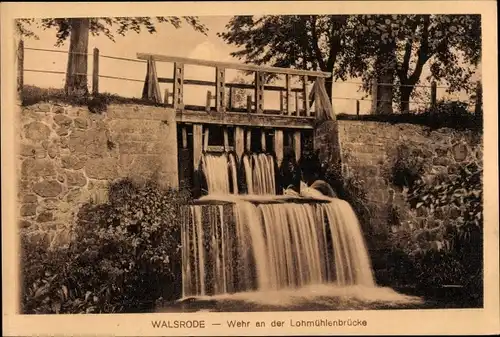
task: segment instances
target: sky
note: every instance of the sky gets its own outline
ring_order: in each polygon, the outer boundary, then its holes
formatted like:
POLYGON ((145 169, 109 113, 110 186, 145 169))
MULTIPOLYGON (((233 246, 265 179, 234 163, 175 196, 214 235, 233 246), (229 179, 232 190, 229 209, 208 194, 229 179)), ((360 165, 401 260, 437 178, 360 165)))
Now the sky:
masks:
MULTIPOLYGON (((115 36, 115 43, 104 36, 89 36, 89 53, 95 48, 99 49, 101 56, 111 56, 136 59, 136 53, 149 53, 209 60, 241 63, 241 61, 231 57, 230 53, 237 50, 234 46, 228 45, 216 34, 223 31, 230 18, 229 16, 206 16, 199 19, 209 29, 206 36, 193 30, 189 25, 183 24, 181 28, 177 29, 168 24, 157 25, 157 33, 151 34, 145 32, 138 34, 131 32, 123 36, 115 36)), ((140 97, 146 70, 146 63, 128 62, 101 57, 99 67, 101 75, 123 77, 139 81, 129 81, 101 78, 99 85, 100 91, 116 94, 127 97, 140 97)), ((50 49, 68 51, 69 41, 59 48, 55 47, 55 30, 45 30, 34 28, 34 32, 39 36, 39 40, 31 39, 25 39, 25 62, 24 66, 26 70, 37 70, 66 71, 67 54, 36 51, 28 48, 50 49)), ((335 112, 350 113, 355 113, 356 105, 356 99, 361 99, 365 94, 359 91, 359 85, 351 82, 359 82, 359 79, 350 79, 346 82, 335 82, 333 89, 333 107, 335 112), (338 99, 334 97, 343 97, 349 99, 338 99)), ((64 74, 44 74, 26 71, 24 80, 24 84, 45 87, 62 88, 64 84, 64 74)), ((184 98, 186 104, 194 104, 205 105, 207 88, 201 87, 185 86, 184 98)), ((185 78, 203 80, 215 80, 215 70, 209 67, 187 66, 185 70, 185 78)), ((158 77, 172 77, 173 68, 171 63, 156 62, 158 77)), ((278 107, 279 101, 277 94, 265 92, 265 107, 273 109, 278 107)), ((361 113, 368 113, 371 103, 369 100, 359 102, 361 113)), ((239 74, 235 71, 227 71, 226 76, 226 82, 230 81, 239 74)), ((90 75, 92 70, 92 57, 89 58, 88 70, 90 75)), ((171 85, 161 84, 162 94, 167 87, 171 91, 171 85)), ((445 95, 442 89, 438 89, 438 99, 445 95)), ((425 71, 422 77, 426 76, 425 71)))

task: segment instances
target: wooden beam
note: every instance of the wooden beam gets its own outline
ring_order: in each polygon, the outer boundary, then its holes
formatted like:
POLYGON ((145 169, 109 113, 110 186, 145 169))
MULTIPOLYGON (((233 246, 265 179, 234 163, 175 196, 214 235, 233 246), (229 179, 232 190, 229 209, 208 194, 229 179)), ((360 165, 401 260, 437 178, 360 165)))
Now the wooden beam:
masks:
POLYGON ((209 128, 207 127, 205 127, 203 138, 203 151, 206 151, 207 147, 208 149, 209 141, 209 128))
POLYGON ((274 151, 278 167, 280 167, 283 159, 284 153, 284 148, 283 139, 284 141, 283 134, 283 130, 276 129, 274 133, 274 151))
POLYGON ((145 53, 137 53, 137 58, 141 60, 147 60, 151 58, 155 61, 172 63, 179 62, 179 63, 213 67, 219 67, 257 72, 257 71, 269 73, 288 74, 302 76, 304 75, 314 77, 324 77, 326 78, 331 77, 332 73, 328 72, 320 72, 294 69, 273 67, 257 66, 248 64, 244 64, 225 62, 211 61, 198 59, 179 57, 145 53))
POLYGON ((229 129, 225 128, 223 130, 223 135, 224 147, 225 151, 228 151, 229 149, 229 137, 228 130, 229 129))
POLYGON ((252 139, 251 131, 252 130, 248 129, 244 132, 246 132, 246 142, 245 140, 246 149, 247 151, 251 151, 251 137, 252 139))
POLYGON ((173 107, 176 109, 182 109, 184 105, 183 100, 184 68, 184 64, 176 62, 175 64, 174 62, 174 72, 173 95, 173 107))
POLYGON ((292 113, 292 93, 291 80, 291 76, 290 74, 286 74, 286 115, 291 115, 292 113))
POLYGON ((193 127, 193 161, 194 171, 198 170, 201 159, 202 153, 202 143, 203 139, 202 134, 203 128, 201 124, 194 124, 193 127))
POLYGON ((306 116, 310 116, 309 97, 307 89, 307 80, 308 80, 307 76, 304 76, 303 79, 303 103, 305 114, 306 116))
MULTIPOLYGON (((184 79, 184 85, 203 86, 213 86, 217 85, 215 81, 196 80, 190 79, 184 79)), ((228 88, 239 89, 254 89, 255 85, 251 84, 237 83, 227 83, 224 85, 228 88)), ((286 87, 284 86, 265 85, 264 88, 267 91, 279 91, 286 90, 286 87)), ((158 83, 164 83, 169 84, 174 83, 174 78, 168 78, 158 77, 158 83)), ((293 88, 292 86, 291 91, 294 92, 303 92, 303 87, 298 88, 298 87, 293 88)))
POLYGON ((92 94, 96 96, 99 92, 99 49, 94 47, 93 52, 93 63, 92 84, 92 94))
POLYGON ((264 110, 264 74, 260 72, 256 72, 255 75, 255 109, 256 113, 262 113, 264 110))
POLYGON ((182 145, 183 149, 187 149, 188 148, 188 144, 187 129, 185 125, 184 124, 181 128, 182 138, 182 145))
POLYGON ((216 71, 216 85, 215 106, 216 110, 220 112, 224 112, 225 110, 225 69, 217 66, 216 71))
POLYGON ((266 137, 265 130, 261 130, 261 150, 264 152, 268 151, 267 150, 266 137))
POLYGON ((203 111, 198 111, 184 110, 176 112, 176 120, 180 123, 191 123, 229 125, 248 126, 272 128, 299 129, 312 129, 315 121, 314 117, 270 115, 264 114, 251 114, 232 112, 220 113, 216 112, 212 112, 209 114, 203 111))
POLYGON ((238 126, 234 128, 235 135, 234 133, 235 149, 235 151, 238 158, 238 160, 240 160, 244 152, 244 145, 245 141, 244 136, 244 129, 238 126))
POLYGON ((299 162, 301 155, 301 135, 300 131, 295 131, 293 135, 293 146, 295 154, 295 158, 297 162, 299 162))

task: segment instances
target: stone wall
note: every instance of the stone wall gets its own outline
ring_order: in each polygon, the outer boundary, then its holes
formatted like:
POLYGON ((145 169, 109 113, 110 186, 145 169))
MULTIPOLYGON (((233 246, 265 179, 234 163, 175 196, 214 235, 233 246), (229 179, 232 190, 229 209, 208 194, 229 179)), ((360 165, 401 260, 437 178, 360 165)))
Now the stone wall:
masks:
POLYGON ((176 187, 178 183, 177 150, 177 138, 175 114, 172 110, 158 107, 131 105, 111 105, 101 114, 92 113, 87 108, 44 103, 21 108, 18 127, 19 143, 18 179, 20 227, 34 234, 43 234, 47 244, 61 236, 56 234, 67 235, 80 206, 88 201, 99 202, 105 201, 107 197, 107 186, 109 182, 122 177, 130 177, 134 179, 156 179, 165 186, 176 187))
POLYGON ((433 131, 423 126, 407 124, 393 124, 382 122, 356 121, 341 121, 339 123, 339 135, 341 146, 344 175, 354 175, 361 181, 366 191, 372 214, 370 218, 373 233, 383 235, 390 231, 391 211, 395 206, 400 212, 401 220, 411 218, 425 228, 433 221, 428 214, 416 212, 409 209, 405 199, 403 190, 392 185, 387 176, 395 160, 397 148, 403 144, 412 149, 416 149, 418 154, 416 159, 424 161, 427 165, 425 169, 424 178, 431 181, 440 174, 454 174, 458 166, 472 158, 478 161, 482 161, 482 140, 480 136, 467 132, 462 132, 445 128, 433 131))

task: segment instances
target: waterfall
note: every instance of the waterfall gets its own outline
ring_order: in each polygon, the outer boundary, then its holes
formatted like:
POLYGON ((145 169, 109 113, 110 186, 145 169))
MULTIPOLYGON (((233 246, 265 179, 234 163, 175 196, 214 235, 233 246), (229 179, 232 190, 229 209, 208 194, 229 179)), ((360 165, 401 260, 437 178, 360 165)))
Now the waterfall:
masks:
POLYGON ((312 285, 332 284, 341 287, 354 285, 371 287, 375 286, 372 268, 358 220, 351 206, 345 201, 325 195, 313 187, 319 186, 328 191, 324 181, 309 186, 303 184, 300 195, 276 195, 274 157, 266 154, 250 154, 243 156, 241 164, 248 194, 238 194, 238 181, 236 159, 232 154, 205 154, 202 158, 202 168, 206 178, 208 193, 191 205, 182 226, 182 263, 183 297, 190 296, 216 295, 252 291, 268 291, 303 288, 312 285))
POLYGON ((224 198, 213 198, 209 196, 201 199, 203 201, 217 201, 225 204, 214 207, 210 205, 192 205, 190 226, 187 230, 195 240, 188 240, 183 247, 183 255, 188 266, 204 264, 203 268, 198 266, 197 282, 187 284, 184 292, 184 296, 205 295, 207 292, 199 292, 208 284, 212 295, 235 291, 259 290, 263 291, 290 288, 298 288, 310 285, 332 283, 342 286, 352 285, 375 286, 372 270, 358 221, 350 205, 344 201, 335 199, 328 202, 306 203, 257 203, 236 197, 224 198), (205 227, 205 233, 200 232, 204 217, 211 227, 205 227), (209 274, 204 271, 210 268, 215 269, 209 274), (229 213, 224 214, 224 207, 229 208, 229 213), (231 235, 229 228, 235 232, 231 235))

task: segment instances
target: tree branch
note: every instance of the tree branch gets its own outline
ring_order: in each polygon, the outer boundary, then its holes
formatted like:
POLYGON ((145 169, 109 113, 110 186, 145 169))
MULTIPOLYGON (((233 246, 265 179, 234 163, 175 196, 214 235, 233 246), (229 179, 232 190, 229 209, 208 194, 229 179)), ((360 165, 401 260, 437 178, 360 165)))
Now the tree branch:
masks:
POLYGON ((423 68, 424 64, 429 60, 432 54, 429 49, 429 34, 430 16, 425 14, 423 21, 423 26, 422 39, 418 53, 418 57, 415 69, 413 73, 409 77, 406 83, 413 85, 417 82, 421 75, 423 68))

